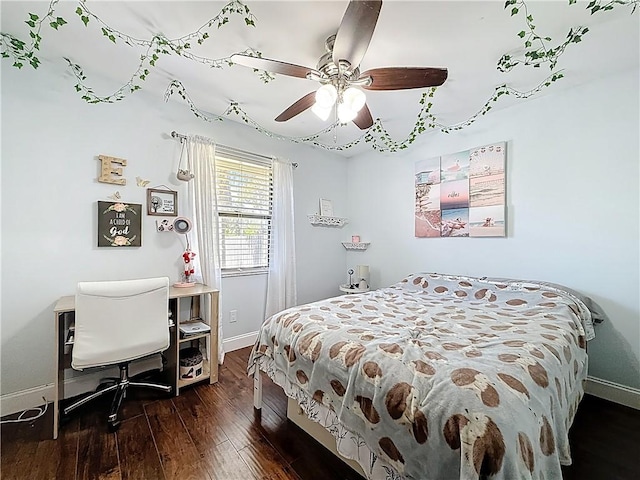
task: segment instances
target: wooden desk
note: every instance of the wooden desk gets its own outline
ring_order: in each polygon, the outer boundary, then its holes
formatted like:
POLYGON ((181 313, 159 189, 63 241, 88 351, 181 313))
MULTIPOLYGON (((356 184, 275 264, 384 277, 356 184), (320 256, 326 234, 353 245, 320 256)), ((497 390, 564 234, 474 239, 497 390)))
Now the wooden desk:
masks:
MULTIPOLYGON (((218 316, 219 290, 204 285, 198 284, 192 287, 184 288, 170 287, 168 310, 175 325, 170 327, 170 346, 164 353, 167 359, 167 364, 164 369, 168 382, 172 385, 175 395, 179 395, 180 389, 188 385, 208 379, 211 384, 218 382, 218 316), (206 350, 203 354, 205 361, 202 375, 195 379, 186 381, 179 378, 179 352, 181 344, 192 342, 198 340, 203 340, 206 344, 206 350), (202 321, 209 324, 211 329, 210 333, 189 337, 185 339, 180 338, 179 328, 180 324, 200 316, 202 321), (184 316, 186 302, 188 302, 189 316, 184 316), (208 297, 209 308, 205 310, 208 297)), ((70 363, 65 361, 65 356, 70 357, 69 353, 65 354, 65 345, 67 330, 65 323, 65 315, 75 313, 75 295, 61 297, 57 302, 54 308, 56 347, 53 411, 54 420, 53 431, 54 440, 58 437, 60 410, 60 403, 64 398, 64 371, 70 367, 70 363)))

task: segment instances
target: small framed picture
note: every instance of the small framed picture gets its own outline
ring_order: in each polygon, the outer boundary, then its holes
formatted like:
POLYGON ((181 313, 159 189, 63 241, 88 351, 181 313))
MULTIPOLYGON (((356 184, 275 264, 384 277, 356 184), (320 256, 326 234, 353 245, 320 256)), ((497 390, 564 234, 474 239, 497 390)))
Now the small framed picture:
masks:
POLYGON ((323 199, 321 197, 319 201, 320 203, 320 215, 323 216, 327 216, 331 217, 334 215, 332 201, 327 199, 323 199))
POLYGON ((172 190, 152 189, 147 189, 147 215, 164 216, 178 216, 177 192, 172 190))

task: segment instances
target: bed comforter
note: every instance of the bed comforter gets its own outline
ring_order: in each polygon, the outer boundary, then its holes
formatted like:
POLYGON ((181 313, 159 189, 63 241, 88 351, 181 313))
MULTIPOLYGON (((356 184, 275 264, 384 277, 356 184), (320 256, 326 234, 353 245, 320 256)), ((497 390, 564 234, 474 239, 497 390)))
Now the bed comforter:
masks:
POLYGON ((582 395, 587 369, 586 341, 594 336, 589 310, 577 297, 560 289, 536 283, 513 282, 497 283, 469 277, 434 274, 415 274, 390 287, 358 295, 346 295, 296 307, 278 313, 264 322, 249 360, 249 374, 268 362, 315 401, 329 408, 348 431, 356 432, 373 452, 405 478, 422 479, 528 478, 543 479, 562 478, 560 466, 571 462, 567 433, 582 395))

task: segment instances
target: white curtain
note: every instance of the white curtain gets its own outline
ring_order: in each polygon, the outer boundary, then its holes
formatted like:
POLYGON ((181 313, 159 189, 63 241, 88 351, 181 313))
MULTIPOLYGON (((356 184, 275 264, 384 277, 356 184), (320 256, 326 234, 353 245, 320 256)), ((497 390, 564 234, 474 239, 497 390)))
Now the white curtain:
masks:
POLYGON ((265 315, 268 317, 278 312, 297 304, 294 217, 293 186, 293 165, 289 162, 273 159, 273 199, 272 222, 270 241, 270 253, 267 292, 265 315))
MULTIPOLYGON (((212 140, 198 136, 189 135, 186 141, 188 159, 195 176, 188 184, 187 194, 190 213, 193 223, 193 230, 188 234, 192 249, 196 254, 194 261, 196 279, 213 288, 221 290, 220 250, 218 243, 218 210, 216 192, 216 177, 215 144, 212 140)), ((220 318, 220 308, 218 306, 218 361, 221 365, 224 359, 222 322, 220 318)), ((220 291, 219 304, 222 300, 220 291)))

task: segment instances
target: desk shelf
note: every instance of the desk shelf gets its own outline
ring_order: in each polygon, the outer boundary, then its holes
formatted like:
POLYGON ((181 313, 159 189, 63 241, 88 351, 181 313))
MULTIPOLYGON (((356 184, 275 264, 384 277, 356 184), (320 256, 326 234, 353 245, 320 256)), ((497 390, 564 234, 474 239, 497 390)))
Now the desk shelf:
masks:
POLYGON ((169 306, 171 317, 176 325, 172 332, 171 345, 166 353, 168 374, 171 378, 171 383, 175 388, 175 396, 179 395, 181 389, 194 383, 208 380, 212 384, 218 381, 217 342, 218 296, 217 290, 212 293, 201 289, 202 285, 197 285, 189 288, 182 288, 172 287, 171 291, 175 297, 170 300, 169 306), (203 357, 203 374, 196 379, 190 380, 180 379, 180 370, 179 365, 180 349, 189 343, 200 350, 203 357), (180 333, 180 326, 195 321, 202 322, 210 326, 211 330, 182 337, 180 333), (207 296, 209 295, 210 309, 205 312, 204 303, 207 296))
POLYGON ((210 332, 205 332, 207 333, 196 334, 190 335, 186 337, 178 339, 181 344, 200 339, 202 339, 210 337, 210 332))

